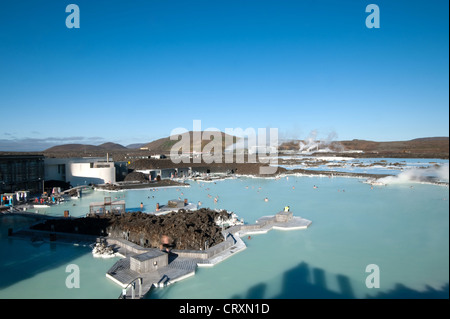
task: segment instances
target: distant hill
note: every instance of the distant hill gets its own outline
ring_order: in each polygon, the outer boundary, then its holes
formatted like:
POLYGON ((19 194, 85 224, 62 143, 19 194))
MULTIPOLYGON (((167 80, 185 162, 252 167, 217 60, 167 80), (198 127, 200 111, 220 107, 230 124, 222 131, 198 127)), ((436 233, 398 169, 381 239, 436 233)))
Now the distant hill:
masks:
MULTIPOLYGON (((161 138, 149 143, 143 143, 131 144, 126 147, 122 145, 110 142, 99 145, 98 146, 86 144, 65 144, 52 147, 45 150, 44 154, 58 157, 83 156, 89 155, 104 156, 106 151, 113 155, 115 159, 123 159, 125 151, 135 153, 142 153, 141 155, 147 156, 149 153, 156 154, 169 154, 172 148, 181 138, 180 136, 178 140, 171 140, 170 137, 161 138)), ((232 137, 222 132, 213 132, 216 133, 220 133, 221 139, 222 151, 230 144, 226 140, 226 136, 235 143, 238 139, 237 137, 232 137)), ((190 150, 185 151, 193 151, 193 132, 191 131, 183 134, 185 140, 187 138, 186 134, 189 134, 190 144, 190 150)), ((203 150, 204 146, 211 142, 211 140, 201 140, 201 149, 203 150)), ((205 131, 201 133, 204 135, 212 132, 205 131)))
POLYGON ((130 144, 125 147, 128 149, 138 149, 144 146, 145 145, 147 144, 145 143, 133 143, 135 144, 130 144))
POLYGON ((347 150, 362 150, 365 152, 376 152, 381 153, 391 152, 402 153, 432 153, 443 152, 448 154, 449 150, 449 137, 428 137, 426 138, 420 138, 407 141, 378 142, 362 140, 342 141, 338 142, 347 150))
MULTIPOLYGON (((171 149, 181 138, 179 135, 177 140, 172 140, 168 137, 163 138, 153 141, 142 146, 143 148, 147 148, 150 151, 156 153, 170 153, 171 149)), ((219 132, 221 136, 221 140, 222 150, 231 144, 226 141, 227 137, 235 143, 239 138, 228 135, 222 132, 219 132)), ((194 148, 193 133, 194 132, 190 131, 182 134, 184 139, 187 139, 187 134, 189 134, 190 144, 190 148, 191 152, 194 148)), ((201 140, 201 150, 203 150, 204 146, 211 142, 211 140, 201 140)), ((214 132, 202 131, 203 137, 209 133, 218 133, 214 132)), ((196 144, 194 145, 197 147, 200 145, 196 144)))
POLYGON ((62 144, 64 145, 60 145, 54 146, 43 151, 46 152, 95 152, 101 149, 97 146, 85 144, 62 144))
MULTIPOLYGON (((333 141, 329 148, 337 152, 348 151, 354 151, 359 150, 364 152, 366 154, 359 156, 394 157, 426 157, 430 158, 434 157, 439 158, 448 158, 449 154, 449 137, 427 137, 404 141, 381 142, 355 139, 347 141, 333 141)), ((281 150, 299 150, 299 141, 290 141, 282 144, 280 147, 281 150)))
POLYGON ((449 143, 449 137, 428 137, 424 138, 417 138, 410 141, 423 142, 444 142, 449 143))
POLYGON ((93 153, 109 151, 116 151, 125 150, 128 148, 116 143, 108 142, 97 146, 93 145, 85 144, 66 144, 54 146, 45 150, 44 153, 57 153, 61 152, 74 153, 93 153))
POLYGON ((106 143, 104 143, 98 146, 99 147, 106 150, 125 150, 128 148, 120 144, 109 142, 106 143))
MULTIPOLYGON (((344 156, 373 157, 393 157, 440 158, 449 159, 449 137, 426 137, 405 141, 400 141, 382 142, 354 139, 355 140, 334 141, 325 145, 334 154, 347 154, 346 151, 364 151, 356 156, 354 152, 344 156)), ((119 144, 109 142, 97 146, 85 144, 65 144, 52 147, 45 150, 44 154, 48 156, 63 157, 90 156, 105 156, 107 151, 116 160, 125 160, 126 154, 130 152, 144 156, 148 156, 151 154, 169 154, 172 148, 178 141, 166 137, 144 144, 133 144, 126 147, 119 144)), ((279 146, 279 150, 299 150, 300 142, 307 143, 307 141, 293 140, 284 143, 279 146)), ((222 141, 222 151, 230 144, 225 141, 227 134, 220 132, 222 141)), ((189 134, 190 144, 190 151, 193 151, 193 132, 191 131, 184 134, 189 134)), ((210 140, 201 140, 201 148, 203 151, 204 146, 211 142, 210 140)), ((240 138, 232 137, 234 143, 240 138)))

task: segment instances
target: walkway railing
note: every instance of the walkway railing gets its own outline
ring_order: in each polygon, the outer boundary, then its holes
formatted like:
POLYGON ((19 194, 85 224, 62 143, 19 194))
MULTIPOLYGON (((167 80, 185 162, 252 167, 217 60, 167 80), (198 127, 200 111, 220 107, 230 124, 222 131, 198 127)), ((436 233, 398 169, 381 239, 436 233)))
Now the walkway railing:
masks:
POLYGON ((143 279, 142 277, 138 277, 133 280, 123 289, 121 294, 119 297, 119 299, 127 299, 127 292, 131 287, 131 299, 136 299, 136 281, 139 285, 139 287, 137 299, 140 299, 142 296, 142 287, 143 279))

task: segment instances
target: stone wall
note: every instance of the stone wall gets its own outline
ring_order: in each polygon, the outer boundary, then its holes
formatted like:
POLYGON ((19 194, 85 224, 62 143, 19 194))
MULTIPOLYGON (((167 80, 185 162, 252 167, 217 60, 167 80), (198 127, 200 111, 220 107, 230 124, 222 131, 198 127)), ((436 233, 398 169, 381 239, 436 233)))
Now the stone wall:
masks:
POLYGON ((211 247, 206 250, 172 250, 173 253, 178 255, 180 257, 206 259, 210 258, 219 253, 229 248, 235 244, 234 239, 230 236, 227 240, 211 247))
POLYGON ((144 252, 149 250, 138 245, 121 238, 107 238, 107 241, 108 245, 115 245, 133 253, 138 254, 144 253, 144 252))
POLYGON ((275 217, 276 222, 287 222, 293 218, 293 213, 290 211, 287 212, 283 211, 276 214, 275 217))

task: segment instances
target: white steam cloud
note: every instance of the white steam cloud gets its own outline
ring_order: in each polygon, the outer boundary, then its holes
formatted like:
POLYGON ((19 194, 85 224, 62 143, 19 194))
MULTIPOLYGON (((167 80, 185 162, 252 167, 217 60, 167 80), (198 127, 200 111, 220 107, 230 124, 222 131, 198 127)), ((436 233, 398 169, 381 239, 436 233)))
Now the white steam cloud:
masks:
POLYGON ((299 153, 310 153, 315 151, 330 152, 334 152, 335 150, 330 149, 332 142, 334 147, 339 146, 339 149, 343 147, 340 145, 336 145, 335 140, 337 138, 337 134, 334 132, 329 133, 325 139, 317 140, 317 130, 313 130, 305 140, 299 142, 299 153))
POLYGON ((412 182, 440 182, 449 183, 449 163, 440 166, 436 166, 428 168, 412 168, 404 171, 396 176, 390 176, 378 179, 378 182, 385 184, 398 184, 412 182))

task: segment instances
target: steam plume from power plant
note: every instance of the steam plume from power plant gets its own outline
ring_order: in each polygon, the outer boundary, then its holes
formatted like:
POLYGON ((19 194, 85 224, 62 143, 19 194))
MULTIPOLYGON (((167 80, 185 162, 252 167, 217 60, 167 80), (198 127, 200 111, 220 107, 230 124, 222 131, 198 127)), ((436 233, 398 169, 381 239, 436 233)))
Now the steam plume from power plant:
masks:
POLYGON ((338 149, 342 149, 342 146, 338 144, 335 140, 337 138, 337 134, 334 132, 329 133, 326 138, 321 140, 317 139, 317 130, 313 130, 305 140, 299 142, 299 152, 304 153, 309 153, 317 151, 328 152, 334 152, 338 149), (329 148, 333 145, 333 149, 329 148))

